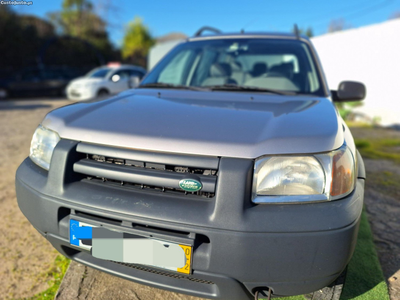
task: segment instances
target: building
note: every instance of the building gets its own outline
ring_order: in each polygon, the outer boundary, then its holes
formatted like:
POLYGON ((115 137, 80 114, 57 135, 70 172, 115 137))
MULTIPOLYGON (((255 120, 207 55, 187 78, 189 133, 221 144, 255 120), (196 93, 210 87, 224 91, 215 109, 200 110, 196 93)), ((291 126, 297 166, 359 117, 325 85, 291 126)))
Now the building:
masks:
POLYGON ((386 126, 400 124, 400 19, 395 19, 386 22, 358 28, 326 34, 312 38, 312 41, 318 53, 324 69, 330 89, 337 89, 339 83, 343 80, 351 80, 363 82, 367 88, 367 96, 362 107, 354 109, 357 114, 364 114, 367 118, 372 119, 376 118, 380 119, 380 124, 386 126))

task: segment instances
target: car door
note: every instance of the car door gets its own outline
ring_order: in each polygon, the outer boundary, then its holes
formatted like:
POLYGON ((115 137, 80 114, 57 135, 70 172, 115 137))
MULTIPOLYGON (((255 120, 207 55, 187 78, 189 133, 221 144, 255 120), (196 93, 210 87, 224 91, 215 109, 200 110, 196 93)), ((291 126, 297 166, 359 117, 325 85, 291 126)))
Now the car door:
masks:
POLYGON ((39 92, 43 89, 42 82, 42 75, 40 70, 36 69, 28 69, 30 70, 26 70, 20 74, 17 75, 14 81, 10 83, 10 86, 9 86, 13 93, 18 94, 36 93, 39 92))
POLYGON ((118 93, 123 91, 129 89, 129 85, 130 71, 127 69, 121 69, 112 74, 110 78, 111 82, 109 86, 110 86, 110 89, 111 93, 118 93))

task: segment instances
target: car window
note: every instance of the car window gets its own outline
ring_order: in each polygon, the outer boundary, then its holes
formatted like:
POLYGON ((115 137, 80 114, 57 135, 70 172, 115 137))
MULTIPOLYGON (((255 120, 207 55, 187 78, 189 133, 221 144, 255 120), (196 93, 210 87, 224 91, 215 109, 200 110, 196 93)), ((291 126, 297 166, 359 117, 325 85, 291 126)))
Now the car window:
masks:
POLYGON ((143 79, 142 78, 144 75, 144 73, 136 70, 130 70, 129 73, 130 71, 130 76, 135 76, 139 78, 139 79, 143 79))
POLYGON ((191 57, 192 58, 194 54, 194 49, 188 49, 180 52, 174 57, 168 63, 166 67, 162 69, 159 75, 158 82, 168 83, 173 84, 184 84, 185 80, 185 77, 187 73, 187 69, 190 68, 191 57))
POLYGON ((299 40, 251 38, 242 38, 240 39, 218 39, 194 41, 180 44, 163 59, 146 77, 142 84, 155 83, 163 83, 202 87, 209 87, 229 84, 238 86, 271 89, 307 94, 324 95, 323 86, 308 45, 304 42, 299 40))
POLYGON ((125 69, 121 69, 123 70, 120 70, 114 73, 111 77, 115 75, 119 75, 119 78, 122 79, 129 79, 130 75, 130 70, 125 69))
POLYGON ((98 68, 100 69, 95 69, 90 72, 86 75, 86 77, 91 78, 104 78, 109 73, 111 69, 109 68, 98 68))

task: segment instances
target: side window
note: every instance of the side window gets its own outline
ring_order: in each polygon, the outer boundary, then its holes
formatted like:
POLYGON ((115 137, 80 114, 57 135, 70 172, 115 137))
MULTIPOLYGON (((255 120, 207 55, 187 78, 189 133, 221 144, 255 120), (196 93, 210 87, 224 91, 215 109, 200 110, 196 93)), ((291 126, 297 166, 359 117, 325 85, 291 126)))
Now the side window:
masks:
POLYGON ((141 80, 144 75, 145 74, 139 71, 134 70, 130 70, 130 76, 135 76, 137 77, 141 80))
POLYGON ((111 76, 118 75, 120 76, 120 79, 129 79, 130 75, 130 71, 128 70, 120 70, 116 72, 111 76))
POLYGON ((211 67, 217 58, 218 56, 218 52, 214 51, 211 49, 205 49, 199 59, 199 61, 194 72, 192 80, 190 85, 195 86, 201 86, 202 82, 207 78, 209 77, 211 67))
POLYGON ((188 68, 191 66, 190 61, 193 55, 193 50, 185 50, 187 51, 182 51, 172 59, 166 67, 160 73, 157 81, 160 82, 172 84, 184 84, 186 80, 188 68))

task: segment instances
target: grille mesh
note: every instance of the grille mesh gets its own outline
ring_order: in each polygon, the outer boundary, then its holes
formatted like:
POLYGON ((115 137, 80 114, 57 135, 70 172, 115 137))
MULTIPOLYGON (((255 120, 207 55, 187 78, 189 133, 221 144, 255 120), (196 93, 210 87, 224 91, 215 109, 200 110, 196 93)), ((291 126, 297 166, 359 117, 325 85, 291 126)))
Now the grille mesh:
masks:
MULTIPOLYGON (((165 164, 159 164, 123 159, 108 157, 97 155, 92 155, 86 154, 87 160, 107 165, 117 165, 126 168, 127 170, 132 169, 151 169, 163 172, 166 174, 171 173, 202 175, 216 179, 218 170, 199 168, 194 168, 182 166, 177 166, 165 164)), ((167 186, 142 184, 141 182, 137 182, 116 180, 110 178, 97 176, 90 174, 86 179, 98 182, 105 182, 121 186, 133 188, 147 189, 164 192, 173 192, 181 194, 199 196, 207 198, 211 198, 215 196, 215 192, 204 191, 202 190, 195 192, 188 192, 178 188, 172 188, 167 186)))
POLYGON ((151 273, 168 277, 178 279, 187 280, 198 283, 213 285, 215 283, 214 282, 197 278, 189 276, 161 271, 153 269, 147 267, 134 264, 125 263, 112 261, 114 263, 142 271, 151 273))
POLYGON ((212 176, 217 176, 217 170, 211 169, 197 168, 193 168, 182 166, 174 166, 166 164, 152 163, 140 161, 124 159, 109 157, 98 155, 91 155, 87 154, 87 159, 93 160, 99 162, 128 166, 133 167, 146 168, 167 171, 172 172, 194 174, 198 174, 212 176))

